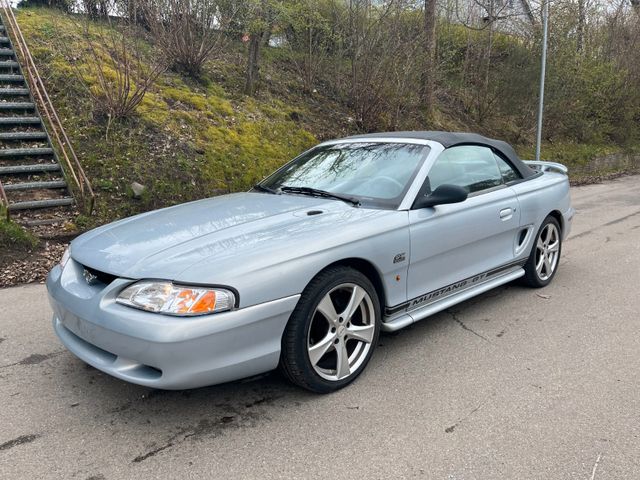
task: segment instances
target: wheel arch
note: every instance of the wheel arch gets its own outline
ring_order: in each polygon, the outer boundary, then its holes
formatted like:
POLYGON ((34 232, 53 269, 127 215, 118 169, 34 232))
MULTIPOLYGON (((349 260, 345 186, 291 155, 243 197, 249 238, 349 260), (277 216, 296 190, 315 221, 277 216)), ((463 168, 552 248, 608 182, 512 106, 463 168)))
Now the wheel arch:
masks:
POLYGON ((554 218, 558 221, 560 228, 560 234, 562 235, 565 226, 564 225, 564 220, 563 216, 561 212, 557 210, 554 210, 550 212, 548 216, 550 216, 554 218))
POLYGON ((351 257, 336 261, 328 265, 319 272, 317 273, 319 274, 329 268, 339 266, 344 266, 352 268, 363 274, 370 280, 374 287, 378 296, 380 304, 381 312, 383 312, 386 304, 386 292, 383 280, 381 274, 374 264, 368 260, 356 257, 351 257))

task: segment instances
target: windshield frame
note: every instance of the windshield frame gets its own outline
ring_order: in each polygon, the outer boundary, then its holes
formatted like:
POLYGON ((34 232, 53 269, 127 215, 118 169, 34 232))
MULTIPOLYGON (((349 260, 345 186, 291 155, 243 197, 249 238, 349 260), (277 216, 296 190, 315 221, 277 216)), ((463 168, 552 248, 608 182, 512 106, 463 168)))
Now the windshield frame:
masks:
MULTIPOLYGON (((403 191, 399 196, 392 199, 378 199, 372 200, 371 197, 365 197, 353 194, 347 194, 361 202, 361 208, 365 208, 389 210, 396 210, 406 203, 407 195, 416 195, 413 191, 417 178, 421 177, 427 162, 433 151, 434 142, 417 139, 413 139, 395 138, 390 136, 389 138, 347 138, 323 142, 303 152, 282 166, 259 182, 258 185, 270 188, 268 182, 301 158, 311 153, 315 150, 331 146, 336 146, 342 144, 353 144, 357 143, 370 144, 390 144, 413 145, 420 145, 426 147, 424 151, 409 179, 403 191)), ((286 193, 292 195, 298 195, 291 193, 286 193)))

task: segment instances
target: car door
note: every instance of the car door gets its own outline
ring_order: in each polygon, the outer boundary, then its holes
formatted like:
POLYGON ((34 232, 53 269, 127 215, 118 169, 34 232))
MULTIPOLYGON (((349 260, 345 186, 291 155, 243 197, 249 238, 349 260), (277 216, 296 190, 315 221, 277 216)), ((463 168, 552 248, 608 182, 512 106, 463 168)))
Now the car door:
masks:
POLYGON ((463 202, 409 210, 411 252, 407 282, 408 300, 415 299, 442 288, 484 273, 514 261, 514 250, 519 229, 519 211, 516 193, 507 185, 517 173, 506 161, 499 157, 488 147, 472 145, 447 148, 438 156, 430 169, 420 194, 428 194, 442 184, 452 184, 466 188, 470 196, 463 202))

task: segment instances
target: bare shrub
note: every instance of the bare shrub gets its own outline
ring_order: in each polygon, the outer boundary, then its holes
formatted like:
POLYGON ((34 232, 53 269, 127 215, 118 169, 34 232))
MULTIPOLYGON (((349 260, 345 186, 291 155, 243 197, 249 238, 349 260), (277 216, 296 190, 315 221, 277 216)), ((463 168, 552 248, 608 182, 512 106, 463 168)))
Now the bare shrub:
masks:
POLYGON ((201 72, 204 63, 216 53, 222 51, 228 39, 224 32, 234 17, 237 10, 231 2, 222 0, 140 0, 139 4, 144 16, 145 23, 172 68, 185 72, 192 76, 198 76, 201 72))
POLYGON ((284 28, 285 45, 290 49, 290 60, 302 80, 304 93, 311 93, 318 74, 326 65, 329 58, 329 51, 334 41, 330 23, 327 15, 328 11, 326 3, 322 0, 292 0, 279 5, 280 9, 279 13, 280 21, 284 28))
MULTIPOLYGON (((167 68, 166 63, 162 62, 153 49, 143 40, 137 27, 127 22, 117 21, 107 16, 98 22, 87 21, 77 25, 81 33, 83 50, 72 62, 77 78, 92 98, 96 114, 107 118, 109 123, 113 120, 128 117, 135 111, 154 82, 167 68)), ((76 52, 68 52, 68 56, 76 57, 76 52)))

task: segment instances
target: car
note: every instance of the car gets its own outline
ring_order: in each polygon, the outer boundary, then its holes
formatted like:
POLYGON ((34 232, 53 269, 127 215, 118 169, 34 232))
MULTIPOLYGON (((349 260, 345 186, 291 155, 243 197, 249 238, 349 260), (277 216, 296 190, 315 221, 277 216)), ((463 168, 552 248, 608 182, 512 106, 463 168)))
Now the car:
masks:
POLYGON ((395 331, 498 286, 517 280, 536 288, 547 286, 557 274, 563 241, 568 236, 575 212, 571 205, 567 168, 554 162, 523 162, 509 144, 476 134, 420 131, 367 134, 324 142, 298 156, 247 192, 209 198, 142 214, 96 228, 76 238, 46 279, 55 331, 65 347, 89 365, 120 379, 157 389, 187 389, 247 378, 279 368, 290 381, 313 392, 328 393, 348 385, 362 373, 374 352, 381 331, 395 331))

